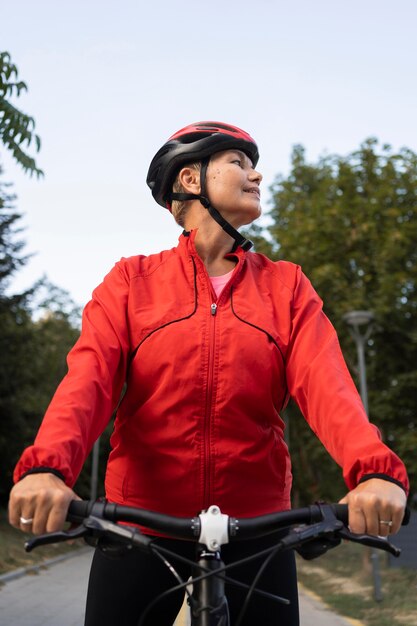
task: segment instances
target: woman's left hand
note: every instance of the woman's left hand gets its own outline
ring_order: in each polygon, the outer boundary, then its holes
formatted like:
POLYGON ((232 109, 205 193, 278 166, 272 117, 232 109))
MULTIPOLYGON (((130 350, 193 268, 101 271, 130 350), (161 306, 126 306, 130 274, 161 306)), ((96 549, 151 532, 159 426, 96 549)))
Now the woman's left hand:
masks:
POLYGON ((358 534, 365 533, 377 536, 386 536, 397 533, 400 528, 406 505, 406 495, 403 489, 397 485, 382 479, 374 478, 361 483, 343 498, 339 503, 348 504, 349 514, 349 527, 352 532, 358 534))

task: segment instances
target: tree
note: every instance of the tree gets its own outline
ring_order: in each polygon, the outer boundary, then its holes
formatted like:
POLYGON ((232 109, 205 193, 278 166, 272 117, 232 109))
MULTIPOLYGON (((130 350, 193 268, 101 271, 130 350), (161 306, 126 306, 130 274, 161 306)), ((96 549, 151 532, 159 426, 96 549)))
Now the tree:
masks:
POLYGON ((5 502, 11 487, 13 468, 24 447, 32 442, 53 392, 66 372, 65 357, 78 336, 79 311, 67 294, 43 278, 23 293, 8 295, 14 274, 30 259, 23 251, 25 243, 20 237, 19 221, 21 217, 13 207, 14 196, 10 194, 9 186, 0 181, 0 474, 2 478, 0 485, 0 501, 5 502))
MULTIPOLYGON (((22 256, 21 251, 24 246, 24 242, 20 240, 16 240, 15 236, 19 233, 19 229, 16 229, 16 224, 21 217, 14 209, 12 204, 15 198, 8 190, 9 186, 0 180, 0 298, 5 298, 5 292, 10 283, 11 278, 18 269, 25 264, 28 258, 27 256, 22 256)), ((2 174, 2 170, 0 165, 0 177, 2 174)))
POLYGON ((52 293, 47 296, 49 302, 41 303, 40 307, 32 308, 32 295, 38 296, 37 289, 23 300, 15 301, 11 298, 5 307, 0 307, 0 471, 2 478, 0 486, 0 500, 6 501, 12 482, 12 471, 24 447, 32 443, 46 409, 57 386, 66 372, 66 354, 75 342, 79 333, 78 327, 74 324, 75 317, 74 306, 69 314, 50 305, 52 296, 56 295, 57 288, 54 286, 52 293))
MULTIPOLYGON (((416 288, 417 270, 417 155, 406 148, 394 153, 389 145, 379 146, 378 141, 372 138, 365 141, 358 150, 345 157, 334 155, 321 157, 316 164, 307 163, 303 146, 295 146, 291 158, 291 170, 288 177, 278 176, 272 186, 273 204, 271 212, 272 224, 264 233, 259 227, 250 233, 259 251, 265 251, 277 259, 284 259, 300 263, 324 301, 325 311, 336 327, 351 371, 356 378, 356 355, 353 343, 342 320, 343 314, 349 310, 362 309, 371 310, 377 318, 368 344, 367 359, 370 417, 381 429, 386 440, 404 459, 412 477, 417 476, 417 462, 415 452, 417 441, 417 420, 415 398, 417 383, 417 304, 416 288)), ((296 491, 302 499, 310 499, 320 481, 329 497, 336 498, 341 487, 333 466, 291 407, 289 411, 290 439, 294 462, 296 491), (309 483, 306 493, 306 476, 309 483)))
POLYGON ((0 52, 0 140, 7 149, 10 150, 13 156, 23 169, 31 175, 34 173, 39 177, 43 174, 42 170, 38 168, 33 157, 29 156, 24 148, 28 147, 34 142, 36 151, 39 152, 41 143, 39 136, 35 132, 35 122, 33 118, 24 113, 14 106, 10 100, 14 96, 19 97, 23 91, 27 91, 27 87, 26 83, 18 79, 18 71, 16 66, 12 63, 9 52, 0 52))
MULTIPOLYGON (((14 208, 15 197, 10 191, 10 185, 0 180, 0 474, 2 478, 0 485, 0 500, 5 502, 10 488, 13 468, 23 448, 32 442, 44 412, 57 385, 66 372, 65 357, 78 335, 79 312, 67 294, 43 278, 23 293, 8 295, 15 274, 31 257, 23 253, 25 243, 20 237, 19 221, 22 217, 14 208)), ((37 166, 35 160, 22 149, 34 141, 36 152, 40 147, 40 138, 34 133, 35 123, 33 119, 20 111, 9 101, 11 97, 27 89, 25 83, 19 81, 17 67, 11 63, 9 54, 4 52, 0 54, 0 140, 26 172, 39 176, 43 173, 37 166)), ((0 178, 3 173, 0 164, 0 178)))
POLYGON ((13 468, 24 447, 32 442, 52 394, 66 371, 65 360, 66 354, 78 336, 79 312, 67 294, 43 278, 24 293, 9 295, 6 290, 10 287, 14 273, 29 259, 23 252, 24 242, 19 238, 20 230, 17 226, 21 216, 13 209, 13 198, 8 191, 8 186, 0 183, 0 474, 2 478, 0 486, 0 501, 6 501, 11 485, 13 468))

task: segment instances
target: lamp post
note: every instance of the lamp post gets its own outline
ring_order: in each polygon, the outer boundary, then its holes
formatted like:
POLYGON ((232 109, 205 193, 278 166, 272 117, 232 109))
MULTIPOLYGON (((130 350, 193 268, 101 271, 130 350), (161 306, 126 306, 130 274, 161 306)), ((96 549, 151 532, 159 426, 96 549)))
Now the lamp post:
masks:
MULTIPOLYGON (((372 324, 374 317, 372 312, 364 310, 355 310, 345 313, 342 319, 347 323, 351 335, 355 342, 357 350, 358 363, 360 387, 360 393, 366 414, 369 418, 368 397, 366 375, 365 348, 366 344, 372 333, 372 324)), ((379 562, 379 556, 376 550, 372 548, 371 553, 372 568, 374 585, 374 593, 375 599, 379 602, 383 600, 381 585, 379 562)))
POLYGON ((369 417, 368 396, 367 391, 365 353, 365 346, 372 332, 372 322, 374 318, 374 314, 368 311, 358 310, 356 311, 351 311, 343 315, 343 320, 348 324, 350 333, 355 342, 357 350, 360 384, 360 393, 366 413, 369 417), (361 333, 361 327, 365 329, 365 333, 361 333))
POLYGON ((98 472, 99 458, 100 436, 95 442, 93 447, 92 454, 91 482, 90 485, 90 500, 97 500, 98 480, 98 472))

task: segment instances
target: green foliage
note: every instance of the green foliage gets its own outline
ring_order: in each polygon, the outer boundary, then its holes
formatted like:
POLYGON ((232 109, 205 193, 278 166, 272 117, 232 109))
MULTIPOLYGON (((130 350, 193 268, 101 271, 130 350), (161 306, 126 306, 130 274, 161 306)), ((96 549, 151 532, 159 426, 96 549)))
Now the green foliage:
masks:
POLYGON ((12 63, 9 52, 0 52, 0 140, 26 172, 31 175, 35 173, 38 177, 43 175, 42 170, 38 168, 34 159, 24 150, 34 142, 35 152, 39 151, 41 143, 39 136, 35 132, 35 123, 34 119, 21 111, 12 104, 11 98, 20 96, 22 92, 27 91, 27 84, 18 78, 18 68, 12 63))
MULTIPOLYGON (((19 214, 14 211, 12 204, 15 197, 8 192, 10 186, 0 181, 0 298, 4 293, 10 282, 11 277, 20 267, 24 265, 28 258, 27 256, 22 256, 21 253, 24 244, 21 240, 16 240, 16 236, 20 231, 16 228, 16 224, 20 218, 19 214)), ((0 176, 2 172, 0 165, 0 176)))
MULTIPOLYGON (((25 446, 32 444, 44 413, 57 386, 66 372, 66 355, 78 337, 80 313, 66 292, 53 285, 44 277, 24 293, 8 295, 14 275, 31 257, 23 254, 24 241, 20 239, 21 230, 18 225, 21 216, 13 207, 15 197, 10 192, 10 185, 0 181, 0 476, 0 502, 6 503, 12 482, 12 470, 25 446)), ((33 159, 24 152, 22 146, 28 147, 34 142, 36 151, 40 150, 40 138, 34 133, 35 125, 34 120, 14 107, 9 100, 14 96, 19 97, 27 88, 23 81, 18 80, 18 72, 8 53, 0 51, 0 142, 11 151, 14 157, 27 173, 39 176, 43 174, 33 159)))
MULTIPOLYGON (((376 139, 368 139, 354 152, 346 157, 331 155, 320 158, 316 164, 307 163, 304 148, 294 146, 289 177, 278 176, 272 186, 273 204, 271 212, 272 224, 264 234, 259 228, 248 234, 254 239, 258 250, 278 259, 286 259, 300 264, 323 299, 325 311, 336 327, 351 371, 356 378, 356 351, 341 316, 349 310, 371 310, 376 321, 366 350, 370 417, 381 429, 385 439, 404 459, 414 483, 417 476, 416 438, 417 424, 415 393, 417 386, 417 303, 416 290, 417 268, 417 155, 407 148, 394 153, 388 144, 380 147, 376 139)), ((317 442, 301 424, 296 408, 291 406, 288 414, 293 455, 296 492, 309 500, 317 490, 317 481, 324 478, 334 497, 340 496, 338 473, 326 457, 321 458, 317 442), (308 476, 308 496, 304 495, 308 476)))
POLYGON ((0 471, 2 478, 0 489, 0 500, 5 501, 11 486, 13 468, 24 448, 32 443, 44 413, 57 386, 66 372, 66 354, 78 337, 78 330, 71 322, 66 314, 50 310, 38 319, 34 320, 42 309, 36 311, 32 309, 31 295, 24 298, 3 298, 0 302, 0 471))
POLYGON ((66 372, 65 357, 78 336, 79 312, 67 294, 51 284, 44 278, 23 294, 7 295, 15 272, 26 263, 29 257, 23 254, 24 242, 19 238, 21 230, 18 226, 20 217, 13 207, 14 198, 9 192, 9 186, 0 182, 0 476, 0 501, 6 501, 11 485, 11 477, 14 466, 24 447, 32 443, 44 412, 59 382, 66 372))

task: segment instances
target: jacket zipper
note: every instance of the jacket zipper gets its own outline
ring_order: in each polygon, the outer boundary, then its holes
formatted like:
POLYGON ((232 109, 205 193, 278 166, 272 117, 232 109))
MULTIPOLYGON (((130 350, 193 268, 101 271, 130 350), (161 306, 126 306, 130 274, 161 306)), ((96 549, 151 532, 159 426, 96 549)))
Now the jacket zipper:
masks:
POLYGON ((211 429, 213 401, 212 397, 214 384, 214 367, 215 335, 217 304, 213 302, 210 306, 210 336, 208 362, 208 376, 206 402, 206 407, 204 425, 204 483, 203 508, 208 508, 212 502, 210 502, 211 496, 211 473, 212 469, 211 450, 211 429))
MULTIPOLYGON (((206 403, 203 428, 203 435, 204 439, 203 446, 204 453, 203 464, 203 509, 207 509, 211 505, 212 491, 211 479, 212 469, 211 446, 211 430, 212 418, 214 377, 215 361, 214 356, 216 336, 215 338, 216 320, 216 316, 218 308, 218 303, 224 296, 224 290, 217 302, 210 303, 210 316, 208 368, 206 403)), ((208 276, 206 273, 209 292, 213 290, 208 276)), ((235 283, 236 272, 232 278, 235 283)))

